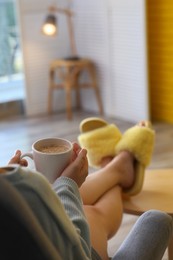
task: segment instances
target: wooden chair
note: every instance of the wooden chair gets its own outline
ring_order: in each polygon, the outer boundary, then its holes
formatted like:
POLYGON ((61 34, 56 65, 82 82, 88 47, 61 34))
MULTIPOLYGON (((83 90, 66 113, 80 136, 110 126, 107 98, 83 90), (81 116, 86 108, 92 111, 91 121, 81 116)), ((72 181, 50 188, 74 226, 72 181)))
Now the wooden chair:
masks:
POLYGON ((99 92, 96 75, 95 66, 93 62, 91 60, 87 59, 83 59, 77 58, 79 59, 58 59, 52 62, 50 66, 49 74, 50 84, 49 82, 48 101, 48 113, 52 113, 52 101, 53 91, 56 89, 63 89, 65 90, 66 98, 66 105, 67 117, 68 119, 72 119, 72 109, 71 92, 74 88, 76 92, 76 97, 77 107, 81 107, 80 94, 80 88, 93 88, 98 104, 100 114, 103 114, 103 110, 101 98, 99 92), (81 83, 80 81, 80 77, 83 71, 87 71, 90 79, 90 82, 85 83, 81 83), (60 81, 60 83, 56 83, 55 81, 55 77, 56 73, 60 81))

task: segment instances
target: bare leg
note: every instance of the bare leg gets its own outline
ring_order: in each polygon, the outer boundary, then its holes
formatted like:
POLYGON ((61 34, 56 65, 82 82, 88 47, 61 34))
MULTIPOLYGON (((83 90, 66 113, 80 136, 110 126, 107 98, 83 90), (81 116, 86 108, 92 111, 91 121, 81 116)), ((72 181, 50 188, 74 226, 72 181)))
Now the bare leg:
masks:
POLYGON ((80 191, 83 201, 84 205, 92 205, 96 203, 98 199, 104 195, 107 191, 118 185, 124 188, 128 188, 129 187, 133 184, 134 178, 134 158, 132 154, 126 151, 123 151, 117 156, 112 159, 107 165, 95 172, 88 175, 85 182, 81 185, 80 191))
POLYGON ((122 195, 122 187, 125 188, 129 187, 133 184, 134 178, 134 170, 133 166, 134 160, 133 155, 128 152, 122 152, 104 167, 96 172, 89 175, 84 183, 80 189, 81 195, 84 203, 84 207, 85 213, 89 223, 91 236, 91 241, 94 248, 104 260, 108 259, 107 248, 107 242, 117 231, 121 223, 123 214, 122 195))
MULTIPOLYGON (((134 173, 134 166, 135 160, 132 154, 126 151, 123 151, 113 159, 109 157, 103 159, 102 168, 96 172, 89 175, 86 180, 83 184, 80 189, 81 196, 83 200, 85 213, 89 223, 90 228, 91 240, 93 247, 104 260, 108 259, 107 248, 107 242, 118 230, 121 223, 123 214, 122 193, 122 188, 128 188, 132 186, 135 178, 134 173)), ((145 127, 145 122, 141 121, 138 125, 141 127, 145 127)))
POLYGON ((110 238, 116 233, 120 226, 122 219, 123 210, 122 203, 121 194, 121 190, 122 189, 117 186, 117 188, 113 188, 106 193, 94 206, 85 206, 84 204, 84 209, 89 225, 90 229, 91 241, 92 246, 104 260, 108 259, 107 248, 107 243, 109 238, 110 238))

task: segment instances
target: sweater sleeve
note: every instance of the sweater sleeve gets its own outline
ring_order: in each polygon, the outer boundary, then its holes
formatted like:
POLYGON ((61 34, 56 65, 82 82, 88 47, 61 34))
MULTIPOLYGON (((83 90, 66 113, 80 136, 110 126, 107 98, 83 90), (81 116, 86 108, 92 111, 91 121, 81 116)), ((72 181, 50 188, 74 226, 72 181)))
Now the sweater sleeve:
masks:
POLYGON ((81 242, 83 247, 85 251, 91 251, 91 249, 90 236, 88 223, 85 216, 83 208, 83 204, 80 195, 77 184, 71 179, 67 177, 63 176, 62 176, 56 180, 53 184, 52 186, 56 194, 57 194, 61 201, 64 206, 65 210, 75 227, 80 237, 81 242))

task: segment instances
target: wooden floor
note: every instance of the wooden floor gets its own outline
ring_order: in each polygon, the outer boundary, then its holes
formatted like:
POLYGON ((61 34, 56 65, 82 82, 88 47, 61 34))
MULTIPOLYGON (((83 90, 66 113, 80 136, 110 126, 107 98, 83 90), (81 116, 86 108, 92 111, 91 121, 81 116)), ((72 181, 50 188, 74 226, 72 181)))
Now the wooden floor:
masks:
MULTIPOLYGON (((98 116, 91 113, 76 111, 72 121, 66 120, 66 113, 47 115, 43 115, 38 117, 26 118, 23 116, 12 117, 7 119, 0 119, 0 142, 1 146, 0 161, 1 165, 6 164, 13 153, 16 149, 20 149, 25 152, 31 149, 32 143, 38 139, 45 137, 63 137, 73 141, 77 140, 77 137, 79 133, 79 124, 81 120, 87 117, 92 116, 98 116)), ((164 123, 153 123, 153 127, 156 132, 156 139, 152 161, 149 167, 152 168, 166 168, 173 167, 173 125, 164 123)), ((129 122, 114 118, 102 117, 111 123, 115 123, 123 133, 127 129, 135 124, 137 122, 129 122)))
MULTIPOLYGON (((26 118, 23 116, 13 117, 6 119, 0 119, 0 146, 1 150, 0 155, 0 162, 1 166, 6 165, 9 159, 13 154, 16 149, 20 149, 24 152, 30 151, 32 143, 38 139, 45 137, 60 137, 69 139, 71 141, 76 141, 79 133, 79 124, 81 120, 87 117, 94 116, 98 116, 95 114, 80 111, 76 111, 72 121, 67 121, 65 113, 40 116, 38 117, 26 118)), ((165 123, 158 123, 156 122, 152 124, 156 132, 156 141, 152 161, 149 168, 169 168, 173 167, 173 125, 165 123)), ((120 244, 136 220, 136 217, 124 214, 122 225, 117 235, 110 242, 110 254, 118 248, 120 244)), ((102 117, 110 123, 115 123, 123 133, 127 129, 135 124, 137 122, 129 122, 121 120, 117 118, 102 117)), ((166 260, 167 256, 165 254, 164 259, 166 260)))
MULTIPOLYGON (((94 114, 84 112, 76 111, 73 116, 73 120, 69 121, 66 117, 66 113, 47 115, 43 115, 38 117, 26 118, 23 116, 12 117, 7 119, 1 119, 0 124, 0 132, 1 148, 0 159, 1 165, 6 164, 11 155, 13 154, 16 149, 20 149, 24 152, 31 150, 32 143, 38 139, 45 137, 57 137, 66 138, 72 141, 76 140, 79 133, 79 124, 81 120, 87 117, 92 116, 97 116, 94 114)), ((125 122, 118 120, 116 120, 117 125, 122 129, 126 129, 132 125, 132 123, 125 122)), ((110 122, 114 122, 116 119, 106 118, 110 122)))

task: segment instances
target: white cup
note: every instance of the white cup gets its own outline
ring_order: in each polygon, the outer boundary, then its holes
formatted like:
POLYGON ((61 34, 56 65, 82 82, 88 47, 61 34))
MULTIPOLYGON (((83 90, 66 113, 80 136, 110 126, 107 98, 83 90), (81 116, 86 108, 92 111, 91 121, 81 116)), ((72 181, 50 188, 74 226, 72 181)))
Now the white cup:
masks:
POLYGON ((28 152, 21 155, 21 158, 26 157, 30 157, 34 162, 36 170, 43 174, 49 181, 51 183, 53 183, 60 175, 65 168, 70 162, 72 154, 72 150, 73 146, 71 142, 65 139, 59 138, 47 138, 43 139, 40 139, 33 143, 31 152, 28 152))

